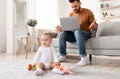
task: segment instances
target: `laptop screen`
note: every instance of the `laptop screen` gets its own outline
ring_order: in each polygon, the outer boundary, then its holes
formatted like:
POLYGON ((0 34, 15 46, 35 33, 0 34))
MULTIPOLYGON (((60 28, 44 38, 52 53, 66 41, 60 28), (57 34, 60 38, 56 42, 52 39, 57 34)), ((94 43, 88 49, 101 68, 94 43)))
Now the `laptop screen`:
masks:
POLYGON ((60 23, 63 31, 73 31, 81 28, 80 27, 78 16, 71 16, 73 17, 68 17, 60 18, 60 23))

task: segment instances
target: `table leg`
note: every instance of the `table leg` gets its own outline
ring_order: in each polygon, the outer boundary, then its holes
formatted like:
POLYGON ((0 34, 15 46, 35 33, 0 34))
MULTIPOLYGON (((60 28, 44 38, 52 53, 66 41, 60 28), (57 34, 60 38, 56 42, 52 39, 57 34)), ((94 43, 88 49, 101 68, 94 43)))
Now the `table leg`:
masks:
POLYGON ((29 48, 28 41, 28 37, 26 37, 26 43, 25 54, 26 60, 27 58, 29 48))
POLYGON ((23 38, 20 38, 20 43, 17 49, 16 53, 17 57, 20 52, 20 50, 22 43, 23 38))

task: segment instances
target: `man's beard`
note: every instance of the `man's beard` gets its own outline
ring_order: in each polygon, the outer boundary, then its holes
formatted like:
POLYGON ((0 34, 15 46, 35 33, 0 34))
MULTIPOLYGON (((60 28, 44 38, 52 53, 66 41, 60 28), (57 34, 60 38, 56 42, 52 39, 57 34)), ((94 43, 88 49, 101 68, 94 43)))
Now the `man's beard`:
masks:
POLYGON ((74 11, 72 12, 79 13, 80 9, 80 6, 79 8, 74 10, 74 11))

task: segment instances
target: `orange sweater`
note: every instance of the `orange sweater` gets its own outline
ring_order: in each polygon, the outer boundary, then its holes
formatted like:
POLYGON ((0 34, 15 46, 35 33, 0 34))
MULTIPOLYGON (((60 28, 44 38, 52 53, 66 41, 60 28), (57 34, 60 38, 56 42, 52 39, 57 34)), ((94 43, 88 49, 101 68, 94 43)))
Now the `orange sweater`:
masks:
POLYGON ((75 12, 70 13, 70 16, 78 16, 80 24, 81 31, 82 30, 84 30, 90 33, 89 25, 95 20, 94 16, 92 12, 93 11, 88 10, 90 9, 82 8, 82 11, 81 9, 79 13, 73 13, 75 12))

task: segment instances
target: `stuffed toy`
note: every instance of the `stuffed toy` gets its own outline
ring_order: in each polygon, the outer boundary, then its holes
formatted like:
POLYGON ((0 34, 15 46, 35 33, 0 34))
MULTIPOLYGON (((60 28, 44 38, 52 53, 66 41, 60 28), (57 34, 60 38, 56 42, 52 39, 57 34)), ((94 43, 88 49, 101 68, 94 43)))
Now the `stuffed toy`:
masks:
POLYGON ((35 71, 36 69, 36 65, 28 64, 27 69, 30 71, 35 71))
POLYGON ((70 67, 58 65, 56 65, 52 70, 52 72, 62 74, 60 75, 69 74, 73 74, 73 72, 72 72, 70 67))

